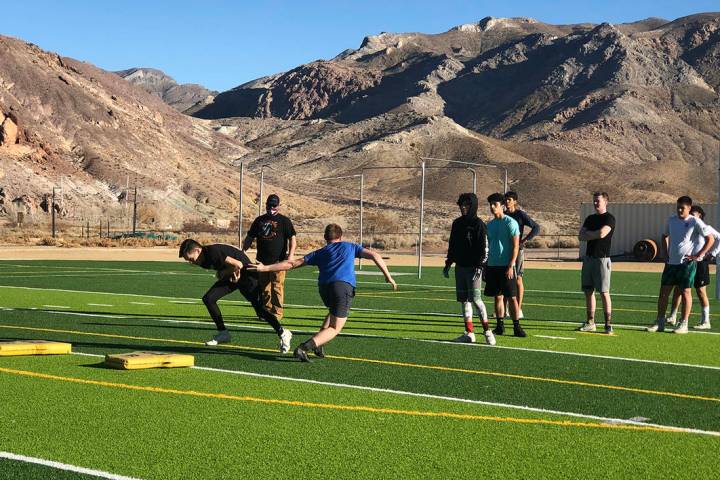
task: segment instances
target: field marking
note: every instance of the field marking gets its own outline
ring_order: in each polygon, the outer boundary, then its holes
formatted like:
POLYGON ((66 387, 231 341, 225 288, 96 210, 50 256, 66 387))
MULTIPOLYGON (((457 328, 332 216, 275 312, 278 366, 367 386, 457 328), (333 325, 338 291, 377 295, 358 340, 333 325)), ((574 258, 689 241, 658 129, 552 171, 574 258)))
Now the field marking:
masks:
POLYGON ((155 305, 154 303, 144 302, 139 302, 131 301, 128 303, 138 305, 150 305, 154 306, 155 305))
POLYGON ((557 336, 543 335, 533 334, 534 337, 551 339, 564 340, 576 340, 576 338, 572 337, 565 337, 557 336))
POLYGON ((69 309, 73 307, 61 305, 42 305, 43 307, 50 308, 69 309))
POLYGON ((199 302, 197 301, 191 301, 173 300, 169 300, 168 303, 179 304, 199 304, 199 302))
POLYGON ((114 305, 109 304, 95 303, 87 303, 88 306, 108 307, 113 307, 114 305))
MULTIPOLYGON (((470 404, 512 409, 530 412, 589 419, 604 422, 650 426, 662 428, 677 428, 687 432, 716 436, 720 436, 720 432, 681 427, 662 425, 634 419, 624 419, 548 409, 519 405, 439 395, 359 385, 332 382, 251 372, 246 371, 215 368, 211 367, 192 366, 188 368, 197 370, 267 379, 326 386, 337 388, 386 393, 397 395, 470 404)), ((104 358, 104 355, 76 352, 72 352, 73 355, 99 358, 104 358)))
POLYGON ((55 461, 15 454, 8 452, 0 451, 0 458, 3 458, 16 461, 50 467, 58 470, 69 471, 75 473, 83 474, 111 480, 140 480, 134 477, 129 477, 98 470, 91 469, 72 465, 55 461))
MULTIPOLYGON (((444 372, 514 379, 592 388, 627 392, 632 393, 685 399, 720 403, 720 398, 673 392, 661 391, 639 388, 595 383, 573 380, 568 380, 546 377, 499 372, 486 370, 477 370, 437 365, 432 365, 404 362, 337 355, 327 355, 326 358, 336 360, 343 360, 352 362, 430 370, 444 372)), ((171 343, 177 344, 205 346, 204 342, 112 334, 56 329, 7 325, 0 325, 0 328, 9 329, 58 333, 125 339, 171 343)), ((228 344, 224 344, 221 349, 233 349, 260 352, 267 352, 277 354, 277 350, 267 348, 228 344)))
POLYGON ((680 428, 672 427, 658 427, 647 425, 579 422, 560 420, 537 419, 516 417, 507 417, 453 413, 453 412, 409 410, 354 405, 323 403, 244 396, 176 389, 153 386, 144 386, 60 376, 29 371, 12 369, 0 367, 0 372, 16 375, 87 385, 154 393, 161 393, 194 397, 247 402, 269 405, 278 405, 329 410, 357 412, 431 418, 445 418, 459 420, 490 421, 489 422, 588 428, 671 433, 690 433, 680 428))

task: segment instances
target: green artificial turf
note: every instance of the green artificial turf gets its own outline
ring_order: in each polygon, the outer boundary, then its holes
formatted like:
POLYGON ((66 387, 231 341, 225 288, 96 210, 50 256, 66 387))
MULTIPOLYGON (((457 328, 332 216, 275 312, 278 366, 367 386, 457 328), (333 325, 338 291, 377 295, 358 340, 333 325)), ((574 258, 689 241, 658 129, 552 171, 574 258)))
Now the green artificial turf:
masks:
POLYGON ((0 479, 15 480, 87 480, 100 478, 95 476, 71 472, 46 466, 29 463, 22 461, 11 460, 0 458, 0 479))

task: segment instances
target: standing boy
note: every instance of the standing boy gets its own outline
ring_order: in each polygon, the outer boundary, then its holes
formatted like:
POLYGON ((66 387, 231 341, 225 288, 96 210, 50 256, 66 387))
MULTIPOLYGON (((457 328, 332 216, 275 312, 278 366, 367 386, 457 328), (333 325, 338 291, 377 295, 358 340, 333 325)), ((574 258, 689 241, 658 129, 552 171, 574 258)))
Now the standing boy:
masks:
MULTIPOLYGON (((253 222, 243 243, 243 250, 248 250, 256 238, 257 244, 256 260, 267 265, 286 260, 293 261, 296 247, 296 232, 290 219, 279 213, 280 199, 277 195, 272 194, 267 197, 266 206, 266 213, 256 218, 253 222)), ((283 316, 284 289, 285 271, 279 272, 265 272, 258 275, 260 293, 262 302, 266 310, 273 314, 278 322, 283 316)))
POLYGON ((456 300, 461 303, 465 327, 465 333, 455 339, 456 342, 469 343, 476 343, 472 319, 473 315, 473 307, 481 321, 486 343, 493 346, 496 342, 493 334, 489 329, 486 307, 482 299, 481 289, 483 265, 486 260, 487 252, 486 228, 484 222, 477 216, 478 204, 477 196, 473 193, 462 193, 457 202, 462 215, 453 221, 449 240, 447 257, 443 271, 444 278, 449 278, 449 271, 453 263, 455 263, 456 300))
POLYGON ((526 334, 519 323, 518 314, 517 289, 515 266, 519 249, 519 237, 520 233, 518 223, 512 218, 505 215, 503 210, 504 198, 503 194, 494 193, 487 198, 493 218, 487 225, 489 251, 488 256, 488 264, 486 276, 485 295, 494 297, 495 311, 497 323, 494 333, 498 335, 503 335, 505 330, 503 320, 504 312, 503 297, 507 298, 513 324, 514 336, 525 338, 526 334))
POLYGON ((616 225, 614 216, 607 211, 609 197, 606 192, 594 192, 593 197, 593 204, 596 213, 588 216, 585 220, 579 232, 578 240, 587 242, 585 255, 582 262, 581 285, 586 301, 586 321, 578 330, 585 332, 596 332, 595 317, 596 304, 595 293, 596 289, 600 294, 603 306, 605 321, 605 333, 609 335, 614 333, 611 322, 612 306, 610 294, 611 268, 610 252, 612 239, 616 225))
POLYGON ((661 332, 665 330, 666 312, 669 296, 674 287, 679 287, 683 303, 682 318, 673 333, 684 334, 688 332, 688 320, 691 309, 692 299, 691 288, 694 284, 697 267, 697 260, 703 258, 713 245, 714 240, 703 221, 689 213, 693 203, 689 196, 681 196, 676 203, 677 215, 673 215, 668 219, 663 237, 663 243, 668 256, 662 275, 660 292, 658 297, 656 322, 646 329, 650 332, 661 332), (704 236, 704 246, 696 253, 696 247, 702 240, 704 236))
MULTIPOLYGON (((710 263, 714 261, 720 254, 720 233, 711 226, 706 224, 707 232, 713 236, 714 242, 710 252, 707 253, 704 258, 698 260, 695 278, 694 285, 698 299, 701 305, 701 322, 692 328, 699 330, 707 330, 711 328, 710 317, 710 309, 709 300, 707 294, 707 286, 710 282, 710 263)), ((679 289, 675 287, 674 291, 673 304, 671 315, 666 319, 666 323, 672 325, 676 325, 676 319, 681 301, 681 293, 679 289)), ((705 220, 705 213, 701 206, 693 205, 690 210, 690 214, 703 221, 705 220)), ((696 245, 695 251, 699 252, 703 245, 696 245)))
POLYGON ((329 310, 319 332, 296 348, 293 355, 304 362, 309 362, 308 352, 313 351, 316 356, 321 358, 325 356, 323 346, 338 335, 346 322, 355 293, 356 279, 354 267, 355 258, 372 259, 384 275, 387 282, 396 290, 397 286, 380 255, 357 244, 342 241, 342 230, 339 225, 331 224, 326 226, 324 234, 326 246, 293 261, 288 260, 270 265, 252 265, 248 268, 262 272, 286 271, 308 265, 316 265, 319 269, 318 287, 320 295, 324 304, 329 310))
POLYGON ((285 353, 289 352, 292 333, 288 330, 284 329, 275 317, 263 307, 260 301, 257 273, 249 271, 245 268, 251 263, 249 259, 243 251, 233 246, 224 244, 215 244, 203 246, 193 239, 185 239, 180 246, 179 256, 189 262, 202 268, 215 270, 218 279, 205 294, 202 299, 218 330, 218 334, 205 344, 211 346, 229 342, 232 337, 226 327, 217 302, 221 298, 237 290, 251 303, 258 317, 270 324, 280 338, 280 353, 285 353))
POLYGON ((527 213, 518 207, 518 194, 513 191, 507 191, 504 195, 506 214, 515 220, 519 226, 520 235, 518 256, 516 262, 516 268, 518 292, 518 304, 519 312, 518 316, 520 319, 524 318, 522 307, 524 296, 524 249, 526 242, 536 237, 540 232, 540 225, 533 220, 527 213), (530 228, 529 233, 523 238, 524 231, 526 226, 530 228))

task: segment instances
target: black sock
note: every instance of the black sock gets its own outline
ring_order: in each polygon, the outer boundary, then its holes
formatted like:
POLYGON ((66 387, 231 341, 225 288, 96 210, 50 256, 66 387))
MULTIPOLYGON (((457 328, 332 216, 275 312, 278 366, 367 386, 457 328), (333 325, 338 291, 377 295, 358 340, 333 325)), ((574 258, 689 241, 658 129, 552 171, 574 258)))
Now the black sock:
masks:
POLYGON ((520 328, 520 325, 519 320, 513 320, 513 326, 515 329, 520 328))
POLYGON ((300 345, 299 348, 306 351, 313 350, 316 348, 316 344, 314 340, 314 339, 311 338, 305 342, 300 345))

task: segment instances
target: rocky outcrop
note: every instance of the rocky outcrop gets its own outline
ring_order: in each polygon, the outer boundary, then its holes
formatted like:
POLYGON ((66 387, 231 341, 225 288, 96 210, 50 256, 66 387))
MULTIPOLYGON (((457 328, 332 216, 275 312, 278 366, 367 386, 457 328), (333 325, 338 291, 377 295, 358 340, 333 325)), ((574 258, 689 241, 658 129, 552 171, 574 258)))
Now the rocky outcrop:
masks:
POLYGON ((152 94, 157 96, 169 105, 181 112, 183 112, 195 106, 199 103, 209 103, 218 92, 210 90, 198 84, 179 84, 171 77, 159 70, 150 68, 134 68, 116 72, 120 77, 152 94))
POLYGON ((13 116, 3 114, 0 110, 0 147, 9 147, 18 143, 18 129, 17 120, 12 117, 13 116))

